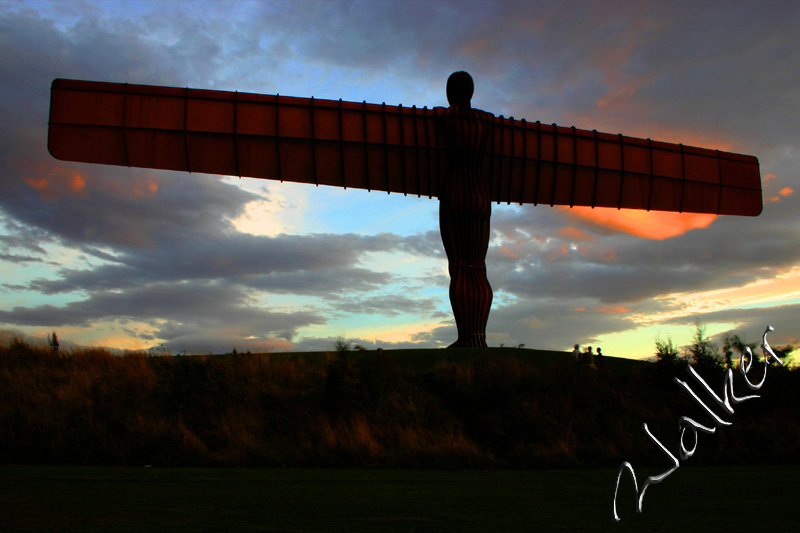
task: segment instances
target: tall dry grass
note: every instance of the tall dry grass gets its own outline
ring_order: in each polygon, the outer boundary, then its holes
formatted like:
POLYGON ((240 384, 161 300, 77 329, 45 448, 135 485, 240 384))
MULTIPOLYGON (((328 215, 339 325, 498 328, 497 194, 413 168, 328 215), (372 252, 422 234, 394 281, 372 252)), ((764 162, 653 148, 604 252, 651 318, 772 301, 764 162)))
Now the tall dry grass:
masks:
MULTIPOLYGON (((572 363, 540 365, 523 357, 493 357, 462 364, 439 362, 432 372, 417 372, 395 359, 367 353, 310 362, 300 358, 289 360, 262 355, 151 357, 139 353, 120 357, 101 350, 82 350, 60 355, 19 342, 0 348, 0 463, 144 465, 435 467, 439 468, 617 466, 624 459, 639 464, 664 465, 664 457, 640 430, 644 421, 672 451, 677 448, 677 422, 682 414, 704 420, 701 410, 655 365, 627 373, 598 372, 572 363)), ((730 426, 700 437, 694 464, 778 462, 796 457, 800 434, 797 412, 800 372, 771 369, 760 399, 738 405, 730 426)), ((721 392, 721 379, 709 383, 721 392)), ((744 393, 737 379, 737 394, 744 393)))

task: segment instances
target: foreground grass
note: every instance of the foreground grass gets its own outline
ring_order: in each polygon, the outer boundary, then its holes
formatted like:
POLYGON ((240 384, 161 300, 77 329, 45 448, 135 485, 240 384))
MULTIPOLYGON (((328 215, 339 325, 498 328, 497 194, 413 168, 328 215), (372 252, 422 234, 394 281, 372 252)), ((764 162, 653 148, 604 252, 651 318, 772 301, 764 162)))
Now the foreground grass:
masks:
MULTIPOLYGON (((702 416, 701 409, 672 380, 688 373, 686 368, 662 368, 653 364, 609 358, 599 371, 575 364, 567 353, 520 349, 396 351, 305 354, 236 355, 177 357, 114 356, 98 349, 58 354, 17 343, 0 348, 0 463, 90 466, 321 468, 486 469, 609 468, 626 459, 637 465, 662 465, 664 457, 641 430, 644 421, 674 451, 677 441, 676 425, 680 416, 702 416)), ((701 440, 701 451, 691 461, 697 466, 796 463, 800 457, 800 371, 772 369, 759 399, 737 406, 732 424, 701 440)), ((721 373, 708 380, 716 392, 722 389, 721 373)), ((736 392, 743 394, 742 377, 737 377, 736 392)))
MULTIPOLYGON (((800 467, 681 467, 662 483, 648 488, 641 516, 633 512, 633 489, 623 486, 618 497, 622 521, 614 525, 610 516, 616 470, 506 471, 196 469, 1 466, 0 471, 0 531, 108 531, 112 530, 165 531, 253 530, 295 532, 335 531, 366 532, 401 531, 521 531, 582 530, 636 531, 647 530, 700 531, 794 530, 795 515, 792 488, 800 472, 800 467)), ((637 471, 640 481, 657 471, 637 471)))
POLYGON ((616 370, 626 363, 645 368, 647 364, 609 358, 601 373, 576 367, 567 353, 517 349, 463 350, 413 350, 370 352, 153 357, 136 354, 117 357, 98 349, 59 354, 18 343, 0 349, 0 463, 17 464, 189 467, 360 467, 419 468, 602 467, 606 461, 634 453, 625 416, 640 420, 638 399, 630 402, 628 388, 607 386, 604 376, 630 381, 631 369, 616 370), (595 418, 590 411, 601 405, 621 406, 615 423, 605 423, 611 412, 595 418))

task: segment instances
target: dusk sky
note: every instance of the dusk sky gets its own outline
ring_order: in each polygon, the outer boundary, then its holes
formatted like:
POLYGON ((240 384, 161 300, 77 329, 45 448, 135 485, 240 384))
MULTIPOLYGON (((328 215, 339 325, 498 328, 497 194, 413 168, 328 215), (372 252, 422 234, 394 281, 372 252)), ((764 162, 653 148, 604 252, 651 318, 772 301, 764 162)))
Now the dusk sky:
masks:
POLYGON ((604 354, 637 358, 651 356, 656 335, 688 345, 696 322, 703 322, 712 338, 731 330, 754 343, 771 323, 770 344, 796 343, 800 334, 800 180, 800 3, 791 1, 672 1, 384 2, 116 1, 0 1, 0 336, 23 335, 41 339, 53 331, 74 344, 139 350, 162 344, 175 353, 329 349, 338 335, 369 348, 443 347, 457 338, 448 296, 447 264, 438 231, 438 200, 252 179, 58 162, 46 151, 50 82, 63 78, 212 89, 421 106, 446 106, 445 82, 452 71, 468 70, 476 81, 472 106, 503 116, 755 155, 760 159, 764 207, 758 218, 601 209, 493 205, 492 234, 486 265, 495 296, 487 329, 487 344, 565 350, 574 344, 602 346, 604 354))

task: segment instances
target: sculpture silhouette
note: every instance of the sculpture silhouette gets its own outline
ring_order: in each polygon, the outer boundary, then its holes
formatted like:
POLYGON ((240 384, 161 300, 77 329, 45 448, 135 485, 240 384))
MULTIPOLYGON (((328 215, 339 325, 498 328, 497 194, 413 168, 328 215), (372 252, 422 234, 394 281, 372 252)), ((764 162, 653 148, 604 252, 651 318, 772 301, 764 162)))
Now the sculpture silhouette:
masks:
POLYGON ((440 185, 439 223, 443 244, 448 260, 450 283, 449 295, 458 332, 458 339, 450 347, 486 347, 485 332, 492 301, 492 290, 487 278, 485 259, 487 254, 490 235, 491 202, 489 177, 484 174, 483 163, 493 114, 470 108, 474 85, 471 76, 465 72, 456 72, 448 79, 447 94, 450 105, 445 116, 445 132, 448 154, 448 171, 440 185))
POLYGON ((437 197, 440 201, 440 229, 451 279, 449 295, 459 335, 453 347, 486 346, 486 329, 492 298, 485 262, 490 234, 491 202, 623 208, 756 216, 762 211, 759 164, 755 157, 675 144, 506 118, 472 108, 473 80, 466 72, 455 72, 447 81, 448 108, 419 108, 268 95, 58 79, 52 82, 48 150, 58 160, 242 176, 437 197))

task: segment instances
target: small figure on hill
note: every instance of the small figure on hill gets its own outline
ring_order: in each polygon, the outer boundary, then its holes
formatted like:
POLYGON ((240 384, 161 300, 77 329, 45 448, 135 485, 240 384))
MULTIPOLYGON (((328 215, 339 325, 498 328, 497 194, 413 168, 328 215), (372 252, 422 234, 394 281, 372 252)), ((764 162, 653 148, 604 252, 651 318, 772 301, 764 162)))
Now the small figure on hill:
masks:
POLYGON ((591 369, 596 370, 597 370, 596 361, 597 361, 595 353, 593 352, 591 346, 588 350, 587 355, 587 364, 591 369))
POLYGON ((599 368, 602 364, 603 359, 603 355, 601 351, 601 348, 598 347, 595 359, 595 365, 599 368))
POLYGON ((593 350, 591 346, 589 346, 586 351, 587 352, 582 353, 582 363, 587 364, 587 365, 592 363, 592 358, 593 350))
POLYGON ((55 330, 51 336, 48 335, 48 343, 52 350, 53 354, 57 354, 59 349, 59 344, 57 336, 55 330))
POLYGON ((581 358, 581 354, 579 344, 575 344, 572 353, 574 360, 575 363, 579 363, 581 358))

